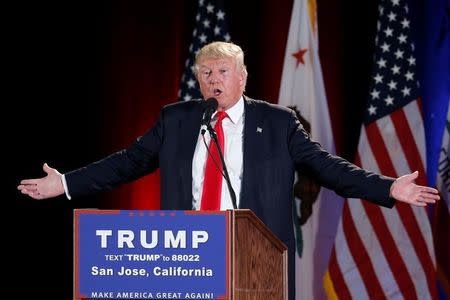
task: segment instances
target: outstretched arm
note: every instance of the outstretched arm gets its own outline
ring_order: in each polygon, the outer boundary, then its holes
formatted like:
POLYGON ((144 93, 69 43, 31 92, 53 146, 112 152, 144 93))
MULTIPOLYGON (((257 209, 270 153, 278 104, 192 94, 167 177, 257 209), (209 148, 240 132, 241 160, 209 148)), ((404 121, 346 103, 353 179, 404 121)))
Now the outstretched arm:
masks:
POLYGON ((46 162, 43 166, 43 170, 47 173, 47 176, 41 178, 33 179, 28 179, 22 180, 17 188, 21 191, 21 193, 29 196, 34 199, 45 199, 58 196, 64 194, 64 188, 62 182, 62 174, 55 169, 49 167, 46 162))
POLYGON ((413 172, 415 173, 408 174, 400 177, 395 180, 391 187, 390 192, 390 196, 395 199, 402 202, 417 206, 425 206, 428 204, 434 203, 440 198, 436 189, 429 187, 418 185, 414 183, 418 176, 418 171, 413 172))

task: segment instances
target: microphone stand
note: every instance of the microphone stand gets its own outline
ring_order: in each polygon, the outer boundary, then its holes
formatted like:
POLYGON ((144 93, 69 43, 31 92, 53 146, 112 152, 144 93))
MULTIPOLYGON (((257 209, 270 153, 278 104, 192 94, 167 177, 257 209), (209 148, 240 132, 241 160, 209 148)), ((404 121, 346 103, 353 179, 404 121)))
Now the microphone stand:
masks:
POLYGON ((216 146, 217 147, 220 159, 223 169, 223 177, 225 178, 228 188, 234 209, 237 209, 236 201, 236 197, 234 189, 232 187, 228 172, 223 156, 223 154, 220 148, 216 133, 215 131, 210 124, 207 124, 207 129, 216 146))

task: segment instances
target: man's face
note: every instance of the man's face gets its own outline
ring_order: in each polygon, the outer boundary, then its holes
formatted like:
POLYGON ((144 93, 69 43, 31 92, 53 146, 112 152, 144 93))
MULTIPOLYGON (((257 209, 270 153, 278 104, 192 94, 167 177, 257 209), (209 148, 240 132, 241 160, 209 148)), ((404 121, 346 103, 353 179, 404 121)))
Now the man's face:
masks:
POLYGON ((237 103, 242 94, 245 82, 244 72, 237 69, 235 60, 231 58, 217 59, 209 59, 207 58, 200 61, 197 77, 202 95, 206 99, 213 97, 217 99, 219 104, 218 110, 225 110, 231 107, 236 103, 237 103))

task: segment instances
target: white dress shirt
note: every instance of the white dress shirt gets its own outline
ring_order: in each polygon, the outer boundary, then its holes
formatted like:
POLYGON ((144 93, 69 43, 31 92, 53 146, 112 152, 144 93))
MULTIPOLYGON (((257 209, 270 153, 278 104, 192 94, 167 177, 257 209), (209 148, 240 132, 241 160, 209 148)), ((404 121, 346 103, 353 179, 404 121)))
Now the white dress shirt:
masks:
MULTIPOLYGON (((236 204, 239 208, 239 200, 243 170, 243 136, 244 114, 244 102, 242 96, 237 103, 226 111, 229 116, 222 121, 222 125, 224 133, 224 158, 228 171, 231 183, 236 195, 236 204)), ((192 166, 192 179, 193 209, 198 210, 200 209, 206 163, 207 150, 204 144, 203 139, 199 130, 199 134, 193 159, 192 166)), ((221 201, 220 210, 233 209, 232 200, 224 177, 222 183, 221 201)), ((208 131, 205 134, 206 143, 209 145, 211 138, 208 131)), ((213 114, 211 125, 214 127, 216 120, 216 113, 213 114)))

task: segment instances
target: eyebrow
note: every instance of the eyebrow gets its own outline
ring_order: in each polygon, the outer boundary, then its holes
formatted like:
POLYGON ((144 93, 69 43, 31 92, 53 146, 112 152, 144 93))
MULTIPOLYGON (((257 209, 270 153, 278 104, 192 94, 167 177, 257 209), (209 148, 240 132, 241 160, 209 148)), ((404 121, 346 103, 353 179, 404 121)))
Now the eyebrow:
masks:
POLYGON ((204 65, 200 65, 199 68, 200 69, 211 69, 211 68, 204 65))
MULTIPOLYGON (((200 65, 198 69, 203 71, 206 70, 210 70, 214 69, 213 67, 201 66, 200 65)), ((219 66, 215 69, 228 69, 232 68, 232 66, 226 65, 222 65, 220 66, 219 66)))

